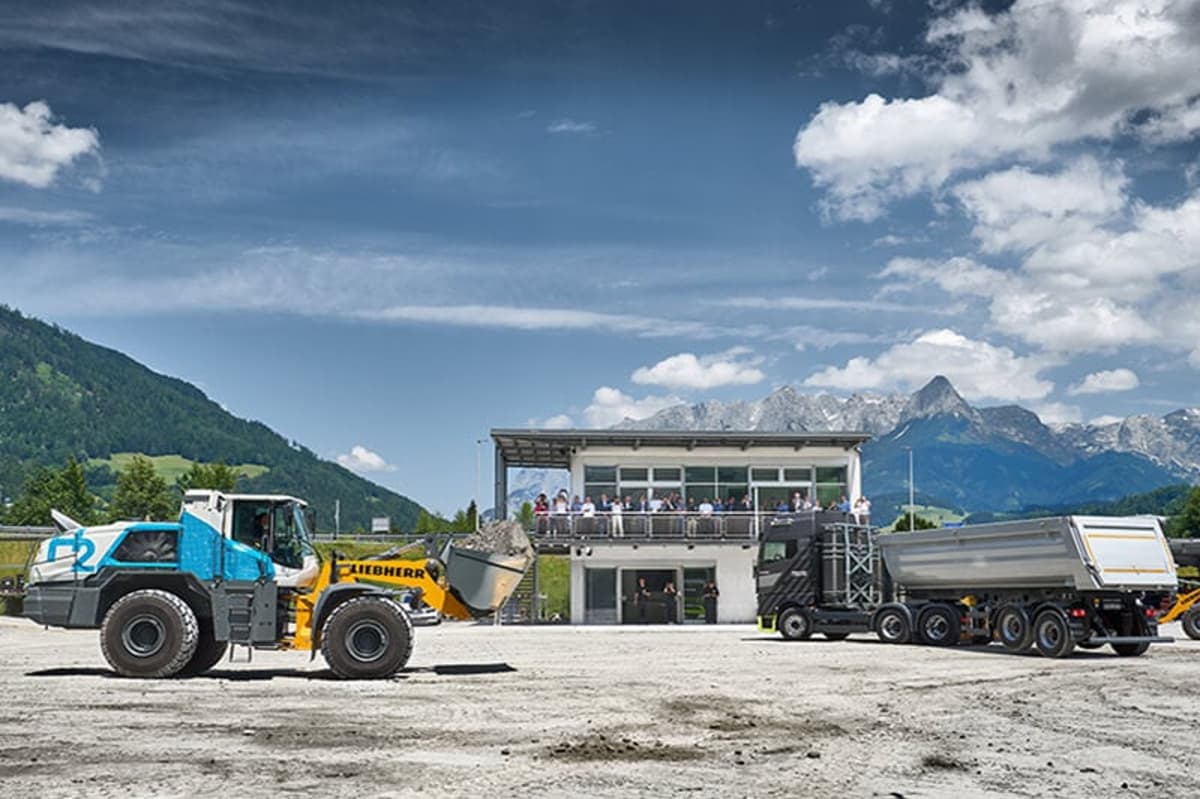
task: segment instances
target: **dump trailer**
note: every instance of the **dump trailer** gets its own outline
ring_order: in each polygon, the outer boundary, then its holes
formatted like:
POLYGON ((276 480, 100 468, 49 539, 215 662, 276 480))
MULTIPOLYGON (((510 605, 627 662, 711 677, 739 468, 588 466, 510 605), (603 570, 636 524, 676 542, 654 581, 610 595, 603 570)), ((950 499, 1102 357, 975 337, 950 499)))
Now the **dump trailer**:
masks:
POLYGON ((122 522, 88 529, 56 511, 53 515, 60 534, 41 543, 29 571, 24 608, 25 616, 45 626, 99 629, 102 653, 115 671, 125 677, 159 678, 200 674, 217 664, 231 647, 308 650, 313 658, 319 649, 333 673, 342 678, 385 678, 406 665, 413 646, 412 622, 396 598, 398 592, 418 593, 420 600, 452 618, 467 619, 492 614, 510 596, 533 559, 532 547, 518 528, 506 528, 504 544, 489 552, 448 544, 439 551, 395 552, 384 558, 355 560, 336 557, 323 562, 311 544, 312 516, 303 500, 285 495, 235 495, 212 491, 187 491, 178 522, 122 522))
POLYGON ((844 514, 812 513, 779 516, 764 532, 755 569, 759 628, 800 640, 818 632, 836 641, 853 633, 872 632, 885 642, 950 646, 962 643, 986 644, 996 640, 1015 652, 1035 648, 1048 657, 1066 657, 1075 647, 1094 648, 1109 644, 1119 656, 1142 655, 1152 643, 1173 640, 1158 634, 1157 613, 1169 604, 1177 585, 1175 565, 1157 518, 1068 516, 888 534, 850 523, 844 514))

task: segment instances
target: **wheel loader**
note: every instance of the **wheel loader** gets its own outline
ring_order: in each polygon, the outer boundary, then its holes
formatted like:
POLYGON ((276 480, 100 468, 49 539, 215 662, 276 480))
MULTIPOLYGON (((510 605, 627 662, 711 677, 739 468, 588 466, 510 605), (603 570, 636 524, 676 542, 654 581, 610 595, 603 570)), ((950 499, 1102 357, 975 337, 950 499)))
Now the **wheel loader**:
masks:
POLYGON ((413 649, 412 623, 396 596, 400 592, 416 593, 420 600, 450 618, 471 619, 494 613, 513 592, 534 557, 528 539, 516 527, 507 529, 501 551, 481 551, 448 544, 439 551, 395 550, 377 559, 321 559, 311 543, 312 517, 304 500, 284 495, 240 495, 209 491, 187 491, 178 522, 122 522, 86 529, 58 511, 52 514, 60 533, 42 542, 30 567, 23 614, 46 626, 99 629, 102 652, 114 671, 125 677, 156 678, 197 675, 215 666, 230 648, 308 650, 313 658, 319 649, 334 675, 346 679, 387 678, 405 666, 413 649))

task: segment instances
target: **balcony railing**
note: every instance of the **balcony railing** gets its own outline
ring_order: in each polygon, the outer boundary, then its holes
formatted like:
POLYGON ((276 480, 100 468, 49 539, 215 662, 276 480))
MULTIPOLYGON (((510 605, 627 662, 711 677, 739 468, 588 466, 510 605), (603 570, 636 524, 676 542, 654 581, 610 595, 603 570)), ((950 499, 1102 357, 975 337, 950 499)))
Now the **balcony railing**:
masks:
MULTIPOLYGON (((801 511, 796 514, 776 511, 764 512, 742 511, 705 513, 668 511, 648 512, 626 511, 619 514, 599 512, 592 514, 569 512, 535 516, 531 533, 539 539, 550 541, 579 539, 692 540, 757 540, 761 532, 774 521, 801 515, 810 515, 815 511, 801 511)), ((828 516, 837 516, 850 523, 855 521, 851 514, 824 514, 828 516)))

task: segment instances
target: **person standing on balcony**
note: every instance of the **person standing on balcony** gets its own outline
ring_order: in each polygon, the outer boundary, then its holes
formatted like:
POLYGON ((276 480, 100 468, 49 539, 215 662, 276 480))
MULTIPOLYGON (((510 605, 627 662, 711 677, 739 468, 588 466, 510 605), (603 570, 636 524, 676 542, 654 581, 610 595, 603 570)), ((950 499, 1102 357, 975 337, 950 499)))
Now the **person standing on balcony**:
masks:
POLYGON ((609 510, 610 516, 610 533, 614 536, 624 536, 623 521, 623 506, 620 497, 615 497, 609 510))

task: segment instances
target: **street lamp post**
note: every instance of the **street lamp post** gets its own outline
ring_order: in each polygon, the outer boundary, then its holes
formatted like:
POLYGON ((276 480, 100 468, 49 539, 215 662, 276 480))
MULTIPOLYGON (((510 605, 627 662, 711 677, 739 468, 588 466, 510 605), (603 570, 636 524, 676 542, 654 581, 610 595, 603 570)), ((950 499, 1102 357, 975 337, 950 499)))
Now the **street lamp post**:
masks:
POLYGON ((474 501, 476 514, 475 519, 475 531, 479 533, 481 510, 480 504, 481 452, 481 447, 486 439, 476 439, 475 480, 475 494, 474 501))
POLYGON ((908 454, 908 476, 909 498, 909 532, 915 531, 915 511, 913 455, 913 451, 911 447, 906 447, 908 454))

